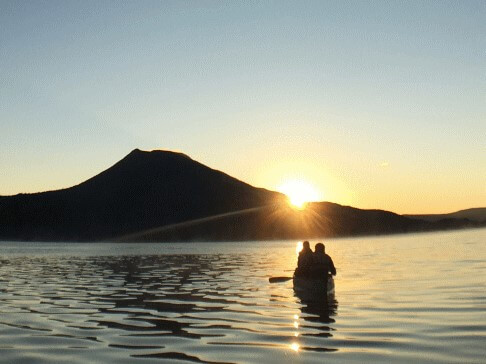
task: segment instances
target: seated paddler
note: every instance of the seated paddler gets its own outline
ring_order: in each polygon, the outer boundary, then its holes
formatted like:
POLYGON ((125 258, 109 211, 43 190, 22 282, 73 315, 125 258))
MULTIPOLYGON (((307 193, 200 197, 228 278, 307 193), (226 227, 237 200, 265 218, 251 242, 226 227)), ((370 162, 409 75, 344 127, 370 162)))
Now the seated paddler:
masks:
POLYGON ((299 252, 297 266, 294 273, 294 277, 302 277, 311 278, 311 270, 314 263, 314 259, 313 255, 314 255, 310 247, 309 241, 304 241, 302 250, 299 252))
POLYGON ((336 275, 337 272, 331 257, 325 253, 325 247, 323 243, 318 243, 315 247, 315 251, 313 254, 313 263, 311 267, 311 274, 312 278, 316 279, 320 279, 327 280, 329 277, 329 275, 336 275))

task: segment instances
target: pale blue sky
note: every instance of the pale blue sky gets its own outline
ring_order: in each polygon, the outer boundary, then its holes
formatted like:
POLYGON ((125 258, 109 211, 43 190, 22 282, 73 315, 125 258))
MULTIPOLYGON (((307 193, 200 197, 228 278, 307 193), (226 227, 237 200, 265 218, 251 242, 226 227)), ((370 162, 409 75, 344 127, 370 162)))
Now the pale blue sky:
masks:
POLYGON ((81 182, 113 164, 135 148, 179 150, 201 162, 257 186, 274 189, 287 178, 304 178, 320 189, 322 199, 364 208, 382 208, 401 213, 447 212, 486 204, 486 1, 325 2, 321 1, 208 2, 204 1, 0 1, 0 195, 62 188, 81 182))

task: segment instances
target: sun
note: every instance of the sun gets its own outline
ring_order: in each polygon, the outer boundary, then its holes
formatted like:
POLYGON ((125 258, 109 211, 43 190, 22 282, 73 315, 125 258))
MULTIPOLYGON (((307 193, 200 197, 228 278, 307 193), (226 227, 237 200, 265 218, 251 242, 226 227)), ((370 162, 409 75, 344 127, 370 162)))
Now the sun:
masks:
POLYGON ((317 201, 320 199, 320 195, 316 188, 305 180, 290 180, 285 182, 277 188, 278 191, 284 193, 288 198, 290 204, 294 207, 298 209, 303 209, 307 202, 317 201))

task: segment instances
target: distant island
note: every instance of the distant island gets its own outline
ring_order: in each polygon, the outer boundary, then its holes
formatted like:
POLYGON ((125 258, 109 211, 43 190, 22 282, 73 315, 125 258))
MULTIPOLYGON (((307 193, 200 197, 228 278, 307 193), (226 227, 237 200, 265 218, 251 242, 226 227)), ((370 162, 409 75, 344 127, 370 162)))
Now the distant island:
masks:
POLYGON ((479 227, 486 227, 486 208, 470 209, 443 215, 401 215, 381 210, 364 210, 328 202, 310 202, 304 210, 291 208, 284 194, 252 186, 193 160, 184 154, 167 151, 155 151, 147 152, 135 149, 118 163, 94 177, 78 185, 60 190, 11 196, 0 196, 0 240, 33 241, 221 241, 296 239, 390 234, 479 227))

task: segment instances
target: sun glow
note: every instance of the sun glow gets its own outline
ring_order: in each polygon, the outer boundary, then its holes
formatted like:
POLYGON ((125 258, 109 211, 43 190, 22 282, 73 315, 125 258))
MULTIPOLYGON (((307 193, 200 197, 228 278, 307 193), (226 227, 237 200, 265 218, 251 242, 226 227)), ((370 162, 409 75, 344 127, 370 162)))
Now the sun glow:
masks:
POLYGON ((303 209, 307 202, 317 201, 320 199, 320 195, 316 188, 312 185, 306 181, 302 180, 291 180, 287 181, 277 188, 278 191, 284 193, 289 199, 289 203, 294 207, 299 209, 303 209))
POLYGON ((294 343, 291 344, 290 347, 293 351, 298 352, 300 348, 300 345, 299 344, 294 342, 294 343))
POLYGON ((297 242, 296 249, 296 254, 298 255, 303 248, 303 243, 304 242, 301 241, 297 242))

